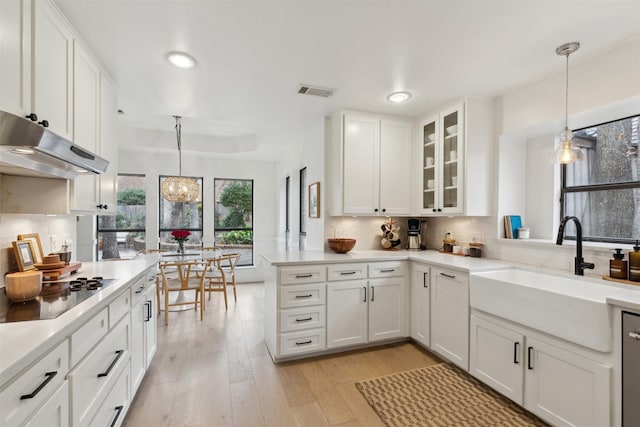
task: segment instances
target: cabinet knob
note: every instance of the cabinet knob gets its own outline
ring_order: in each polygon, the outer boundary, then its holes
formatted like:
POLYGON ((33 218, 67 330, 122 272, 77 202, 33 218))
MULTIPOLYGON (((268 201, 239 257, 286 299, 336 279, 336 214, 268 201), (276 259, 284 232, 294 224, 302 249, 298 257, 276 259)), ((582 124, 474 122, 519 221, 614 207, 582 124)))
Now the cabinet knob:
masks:
POLYGON ((386 212, 386 209, 384 208, 383 207, 382 212, 386 212))
POLYGON ((438 212, 442 212, 442 209, 440 208, 437 209, 438 212))
POLYGON ((437 209, 433 208, 433 210, 432 208, 433 212, 437 212, 437 209))
POLYGON ((49 126, 49 122, 47 120, 43 120, 37 123, 43 126, 43 127, 48 128, 49 126))
POLYGON ((102 209, 106 210, 108 209, 108 205, 106 204, 98 204, 97 207, 98 209, 102 209))
POLYGON ((378 212, 379 210, 380 209, 376 208, 375 207, 374 212, 378 212))
POLYGON ((32 121, 37 121, 38 119, 36 114, 35 113, 31 113, 31 114, 25 116, 25 118, 30 119, 32 121))

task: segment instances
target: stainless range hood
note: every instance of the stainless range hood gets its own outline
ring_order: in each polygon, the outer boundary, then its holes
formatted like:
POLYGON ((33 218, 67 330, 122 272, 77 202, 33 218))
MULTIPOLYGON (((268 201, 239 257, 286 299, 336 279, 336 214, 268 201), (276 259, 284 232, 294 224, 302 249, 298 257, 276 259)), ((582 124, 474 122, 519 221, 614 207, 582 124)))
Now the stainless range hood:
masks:
POLYGON ((87 173, 100 174, 105 172, 110 162, 59 136, 45 128, 25 118, 0 110, 0 174, 26 176, 53 177, 71 179, 87 173))

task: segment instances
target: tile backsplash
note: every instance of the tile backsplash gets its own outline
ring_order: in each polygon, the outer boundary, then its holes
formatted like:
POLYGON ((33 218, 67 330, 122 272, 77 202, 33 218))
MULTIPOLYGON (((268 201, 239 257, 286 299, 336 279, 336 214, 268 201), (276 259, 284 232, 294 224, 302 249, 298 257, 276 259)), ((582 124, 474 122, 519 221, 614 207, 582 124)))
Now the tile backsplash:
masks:
POLYGON ((15 259, 13 252, 12 242, 17 240, 17 234, 39 233, 43 251, 46 254, 50 252, 59 250, 61 245, 65 239, 71 240, 71 250, 75 253, 76 229, 76 216, 19 215, 0 215, 0 286, 4 286, 6 273, 17 270, 15 259))

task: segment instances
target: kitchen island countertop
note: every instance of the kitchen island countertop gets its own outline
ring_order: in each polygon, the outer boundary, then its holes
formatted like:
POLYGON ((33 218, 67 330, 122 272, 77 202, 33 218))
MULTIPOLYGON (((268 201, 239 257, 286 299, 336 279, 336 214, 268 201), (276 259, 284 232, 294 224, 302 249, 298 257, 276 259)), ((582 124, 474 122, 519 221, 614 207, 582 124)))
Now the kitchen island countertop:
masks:
MULTIPOLYGON (((78 273, 71 277, 78 277, 82 276, 89 277, 98 276, 117 279, 114 283, 88 298, 70 310, 53 319, 2 323, 0 327, 0 385, 4 384, 21 371, 32 363, 48 349, 59 343, 100 310, 105 307, 128 286, 136 279, 157 263, 158 255, 147 255, 124 261, 120 260, 83 263, 78 273)), ((59 279, 62 281, 69 280, 69 277, 59 279)))

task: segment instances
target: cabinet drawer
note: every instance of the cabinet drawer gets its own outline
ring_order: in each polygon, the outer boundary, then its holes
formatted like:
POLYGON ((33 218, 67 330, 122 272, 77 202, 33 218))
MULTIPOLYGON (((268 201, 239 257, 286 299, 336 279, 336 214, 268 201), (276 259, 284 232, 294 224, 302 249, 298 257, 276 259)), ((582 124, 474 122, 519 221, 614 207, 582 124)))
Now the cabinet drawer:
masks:
POLYGON ((284 356, 317 351, 321 351, 326 349, 326 332, 324 328, 314 330, 295 332, 283 334, 280 335, 280 356, 284 356))
POLYGON ((368 270, 369 278, 393 277, 398 276, 404 276, 405 264, 400 261, 391 261, 389 262, 373 263, 368 265, 368 270))
POLYGON ((295 285, 280 287, 280 308, 288 308, 308 306, 319 305, 324 305, 326 300, 326 283, 317 283, 319 284, 295 285))
POLYGON ((130 312, 131 308, 131 294, 128 288, 123 294, 116 298, 113 302, 109 304, 109 329, 111 329, 117 324, 120 319, 130 312))
POLYGON ((111 426, 116 427, 121 425, 129 408, 131 400, 129 384, 130 380, 130 369, 128 363, 115 384, 102 403, 102 405, 96 414, 91 424, 93 426, 111 426))
POLYGON ((280 332, 288 332, 316 328, 324 328, 326 324, 326 309, 324 305, 320 306, 317 306, 280 310, 280 332))
POLYGON ((63 384, 48 401, 43 404, 34 415, 30 417, 28 422, 22 427, 29 427, 52 426, 65 427, 69 426, 69 392, 68 383, 66 380, 63 384))
POLYGON ((30 368, 21 374, 7 387, 0 394, 0 426, 15 426, 19 425, 33 412, 44 404, 65 381, 65 377, 69 369, 69 345, 67 339, 50 351, 30 368))
POLYGON ((88 321, 75 332, 71 336, 71 355, 70 366, 75 366, 98 341, 108 332, 108 309, 104 307, 104 309, 88 321))
POLYGON ((146 275, 134 283, 131 287, 131 293, 132 305, 137 303, 142 298, 145 293, 146 289, 150 286, 152 286, 154 282, 153 283, 154 278, 150 278, 146 275))
POLYGON ((291 284, 296 284, 320 282, 324 282, 326 279, 326 266, 322 265, 315 266, 286 267, 280 268, 280 284, 284 285, 291 284))
POLYGON ((107 335, 86 357, 80 364, 71 371, 69 378, 71 388, 72 414, 72 425, 76 427, 89 425, 90 420, 94 417, 106 394, 114 384, 119 374, 125 366, 130 358, 129 348, 130 326, 129 320, 127 316, 113 329, 107 335))
POLYGON ((367 264, 340 264, 336 265, 328 265, 328 281, 334 281, 345 280, 362 279, 367 277, 367 264))

